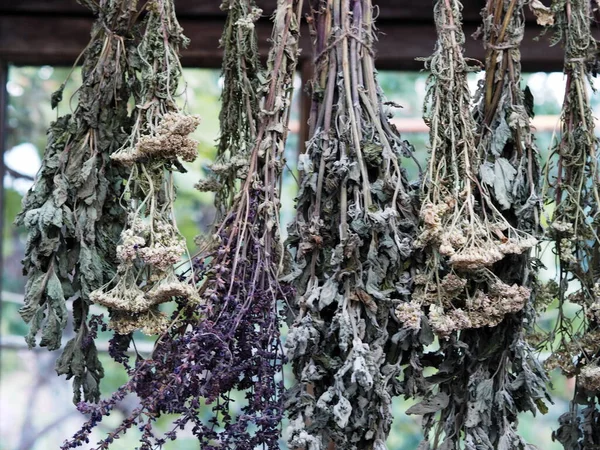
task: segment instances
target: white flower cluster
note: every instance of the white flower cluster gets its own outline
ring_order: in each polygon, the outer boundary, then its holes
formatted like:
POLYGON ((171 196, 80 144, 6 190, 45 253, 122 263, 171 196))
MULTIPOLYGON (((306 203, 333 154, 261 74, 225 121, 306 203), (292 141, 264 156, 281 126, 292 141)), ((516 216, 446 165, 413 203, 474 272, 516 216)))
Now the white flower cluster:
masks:
POLYGON ((573 233, 573 224, 571 223, 559 221, 554 221, 551 225, 552 230, 556 232, 568 235, 572 235, 573 233))
POLYGON ((471 323, 467 314, 461 309, 456 309, 445 312, 443 307, 436 305, 431 305, 429 313, 429 321, 433 331, 441 337, 446 338, 451 334, 456 331, 464 329, 471 328, 471 323))
POLYGON ((192 285, 184 283, 178 280, 173 270, 170 270, 169 274, 163 278, 157 283, 146 293, 146 297, 155 304, 165 303, 169 301, 174 297, 185 297, 191 302, 195 302, 199 301, 199 297, 197 291, 192 285))
POLYGON ((560 239, 560 248, 559 259, 566 263, 571 263, 575 264, 578 262, 576 257, 573 251, 573 245, 571 240, 567 238, 560 239))
POLYGON ((111 328, 124 335, 132 330, 140 329, 150 335, 150 331, 163 329, 166 318, 161 315, 158 309, 159 304, 170 301, 175 297, 184 297, 193 302, 200 300, 195 287, 179 281, 172 266, 179 261, 186 250, 184 241, 174 225, 161 218, 154 218, 151 223, 139 217, 129 216, 129 227, 121 233, 121 242, 117 247, 117 255, 121 262, 118 272, 118 281, 112 289, 106 291, 106 286, 91 293, 90 300, 111 309, 111 328), (149 267, 150 273, 140 278, 135 274, 145 273, 149 267))
POLYGON ((129 264, 138 258, 142 260, 160 271, 166 271, 180 260, 186 249, 184 240, 173 225, 163 220, 154 220, 152 227, 148 224, 139 219, 135 219, 130 228, 124 230, 121 234, 121 244, 117 246, 117 255, 122 263, 129 264))
POLYGON ((591 319, 596 322, 600 323, 600 299, 596 298, 596 299, 588 308, 587 313, 590 318, 591 319))
POLYGON ((476 245, 460 247, 456 245, 450 240, 443 240, 440 249, 440 253, 445 256, 450 256, 449 261, 455 269, 471 271, 488 267, 501 260, 507 255, 512 254, 521 254, 537 244, 537 239, 530 237, 516 239, 512 238, 508 239, 504 242, 493 241, 481 238, 476 245), (442 249, 447 250, 442 253, 442 249))
POLYGON ((159 311, 158 307, 154 307, 142 313, 132 313, 125 311, 115 311, 111 312, 111 317, 109 323, 109 327, 117 333, 123 335, 131 333, 138 330, 147 335, 159 335, 163 333, 167 330, 169 323, 168 317, 163 313, 159 311))
POLYGON ((179 113, 167 113, 163 117, 156 131, 153 135, 142 136, 139 140, 136 147, 136 151, 141 155, 170 159, 180 158, 187 162, 193 162, 197 157, 197 150, 198 142, 188 136, 196 129, 200 122, 199 116, 195 115, 186 115, 179 113))
POLYGON ((138 254, 146 263, 161 271, 165 271, 170 268, 179 261, 186 250, 185 241, 173 225, 164 221, 160 220, 154 222, 154 226, 149 240, 151 245, 139 249, 138 254))
POLYGON ((410 302, 404 302, 396 307, 395 314, 398 320, 402 323, 404 328, 410 329, 416 331, 420 330, 421 326, 421 318, 422 314, 421 307, 417 304, 410 302))
POLYGON ((492 237, 489 226, 478 219, 474 223, 464 220, 450 226, 444 225, 447 214, 454 205, 453 199, 448 199, 444 203, 438 204, 429 203, 423 206, 420 214, 424 227, 417 240, 417 247, 423 247, 429 244, 434 244, 441 255, 449 258, 449 262, 455 269, 469 271, 488 267, 501 260, 508 254, 521 254, 537 244, 537 240, 530 236, 523 236, 517 235, 515 230, 510 230, 517 236, 510 238, 500 238, 509 227, 507 223, 500 223, 495 225, 498 237, 492 237))
POLYGON ((478 289, 472 298, 468 298, 464 306, 460 308, 445 307, 435 304, 430 305, 429 319, 432 329, 441 337, 447 337, 453 332, 465 329, 478 328, 486 326, 495 326, 501 322, 507 314, 520 311, 525 305, 530 296, 530 289, 515 284, 511 286, 501 281, 497 281, 491 285, 488 294, 478 289))
POLYGON ((102 289, 94 290, 90 295, 90 300, 94 303, 99 304, 111 309, 116 310, 135 312, 140 312, 149 309, 150 306, 143 292, 135 283, 135 281, 128 270, 128 273, 121 277, 115 287, 105 293, 102 289))
POLYGON ((253 30, 256 22, 261 16, 263 11, 259 8, 253 7, 249 14, 246 16, 241 18, 236 21, 235 25, 249 30, 253 30))
POLYGON ((121 234, 121 244, 117 246, 117 255, 120 261, 124 263, 130 263, 136 259, 137 255, 137 250, 142 247, 146 245, 146 240, 142 237, 136 234, 133 229, 125 229, 121 234))
POLYGON ((134 146, 128 146, 121 149, 111 155, 111 159, 119 162, 125 165, 131 165, 138 161, 144 157, 149 157, 169 159, 180 158, 187 162, 193 162, 197 157, 197 150, 198 142, 188 136, 196 129, 200 122, 199 116, 195 115, 187 115, 176 112, 165 114, 156 128, 151 134, 141 136, 134 146))

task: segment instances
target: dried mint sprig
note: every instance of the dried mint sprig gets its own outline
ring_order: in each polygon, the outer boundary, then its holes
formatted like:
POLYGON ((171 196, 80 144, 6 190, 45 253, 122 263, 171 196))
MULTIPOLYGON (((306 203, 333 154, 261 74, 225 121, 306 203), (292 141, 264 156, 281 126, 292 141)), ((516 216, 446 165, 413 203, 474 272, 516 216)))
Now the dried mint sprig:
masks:
POLYGON ((374 63, 375 22, 371 0, 323 0, 313 2, 311 23, 314 37, 315 73, 312 85, 311 132, 306 154, 301 157, 303 178, 297 200, 297 218, 289 227, 289 245, 295 254, 291 274, 285 278, 293 281, 299 293, 290 316, 292 324, 286 340, 287 354, 293 365, 296 383, 288 395, 289 447, 315 450, 384 448, 392 421, 391 400, 401 389, 398 377, 414 350, 433 338, 427 326, 419 333, 402 330, 394 312, 396 306, 407 302, 412 288, 412 248, 417 222, 416 199, 408 185, 401 161, 402 154, 410 154, 411 148, 388 122, 389 112, 376 78, 374 63))
MULTIPOLYGON (((526 449, 528 444, 517 434, 517 416, 521 411, 546 411, 546 375, 524 337, 534 314, 530 292, 535 278, 534 262, 525 248, 505 253, 501 259, 483 267, 474 267, 467 271, 459 270, 451 261, 441 266, 436 275, 441 279, 438 289, 430 292, 432 299, 437 295, 438 305, 433 299, 430 313, 433 329, 438 330, 433 315, 445 308, 447 317, 456 317, 460 312, 463 322, 448 322, 437 351, 426 357, 436 362, 437 374, 429 378, 431 395, 408 411, 412 414, 423 414, 426 439, 421 448, 470 449, 526 449)), ((477 92, 479 103, 475 110, 476 134, 471 138, 470 129, 465 131, 474 144, 469 151, 474 160, 472 178, 476 192, 473 200, 481 215, 496 214, 498 223, 503 221, 523 236, 539 235, 540 198, 538 157, 529 123, 532 107, 521 88, 520 57, 519 46, 523 38, 525 23, 524 13, 525 1, 513 0, 507 1, 489 0, 482 11, 483 25, 481 30, 486 51, 485 69, 486 75, 477 92)), ((463 109, 455 104, 452 108, 469 115, 469 97, 465 91, 463 109)), ((443 178, 435 178, 434 183, 443 183, 443 178)), ((502 246, 512 245, 508 240, 502 246)))
POLYGON ((269 75, 263 89, 256 141, 249 155, 247 175, 230 209, 217 227, 210 251, 195 261, 194 280, 199 283, 200 302, 179 301, 169 329, 159 337, 150 359, 140 360, 130 374, 131 379, 110 398, 97 405, 80 404, 80 410, 90 414, 90 419, 74 437, 63 445, 65 449, 83 445, 94 427, 129 393, 136 393, 141 405, 96 447, 107 448, 133 425, 143 430, 140 449, 151 449, 177 438, 178 430, 190 425, 201 448, 253 450, 257 448, 278 449, 283 411, 282 390, 283 351, 279 336, 278 301, 291 302, 293 290, 289 285, 279 282, 284 254, 279 235, 279 214, 281 175, 284 164, 283 154, 290 112, 293 81, 298 55, 298 36, 302 1, 278 0, 267 71, 269 75), (153 422, 167 413, 177 414, 172 430, 163 435, 153 430, 153 422))
MULTIPOLYGON (((90 41, 83 53, 82 84, 78 91, 78 103, 74 113, 59 117, 49 128, 48 141, 41 168, 35 183, 23 200, 23 207, 15 222, 25 226, 29 232, 22 269, 27 277, 25 304, 19 313, 30 326, 26 341, 31 348, 36 345, 37 335, 41 331, 40 345, 54 350, 61 347, 61 337, 67 322, 67 300, 72 299, 75 335, 66 345, 56 367, 57 372, 73 379, 74 401, 80 401, 82 391, 86 401, 97 401, 99 397, 99 383, 104 374, 87 322, 91 292, 113 277, 116 264, 115 245, 125 221, 124 214, 117 204, 122 192, 122 177, 127 175, 112 164, 110 157, 126 140, 130 124, 127 107, 134 81, 131 65, 134 50, 131 41, 137 2, 133 0, 117 0, 108 2, 101 8, 93 2, 82 2, 97 16, 90 41)), ((52 98, 52 106, 56 108, 62 97, 63 86, 52 98)))
POLYGON ((592 4, 583 0, 558 0, 552 2, 553 20, 549 28, 554 34, 553 44, 563 44, 565 50, 564 71, 566 75, 566 87, 561 116, 561 129, 555 140, 547 166, 546 175, 548 201, 554 206, 547 235, 554 243, 559 266, 559 280, 552 296, 558 298, 558 319, 554 328, 540 345, 553 347, 553 354, 544 362, 549 369, 560 368, 568 377, 577 376, 575 394, 568 411, 559 418, 560 427, 553 434, 553 438, 561 443, 565 449, 590 449, 600 445, 600 288, 598 274, 600 241, 599 237, 600 215, 600 174, 598 164, 598 140, 595 135, 595 124, 590 101, 591 80, 597 73, 598 45, 591 32, 592 4), (578 305, 582 308, 574 321, 565 314, 564 309, 567 302, 578 305))

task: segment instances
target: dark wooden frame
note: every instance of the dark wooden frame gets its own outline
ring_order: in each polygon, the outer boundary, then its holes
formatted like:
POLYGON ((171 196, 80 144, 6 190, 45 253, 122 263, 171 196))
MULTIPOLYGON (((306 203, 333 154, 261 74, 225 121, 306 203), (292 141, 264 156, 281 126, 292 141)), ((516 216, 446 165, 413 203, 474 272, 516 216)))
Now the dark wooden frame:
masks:
MULTIPOLYGON (((93 17, 74 0, 0 0, 0 59, 19 65, 71 65, 88 41, 93 17)), ((432 14, 432 1, 394 0, 373 0, 379 10, 378 27, 380 32, 377 47, 377 64, 380 69, 393 70, 420 70, 424 64, 414 58, 429 56, 432 52, 436 37, 432 14)), ((176 0, 179 18, 186 34, 191 40, 191 45, 183 54, 182 63, 187 66, 215 68, 220 66, 222 51, 219 47, 219 40, 223 27, 225 15, 219 8, 220 0, 176 0)), ((550 47, 547 36, 539 37, 543 29, 536 25, 532 18, 528 16, 528 25, 521 49, 524 71, 544 71, 561 70, 563 55, 561 47, 550 47)), ((464 0, 464 31, 467 36, 466 56, 481 60, 485 54, 482 43, 472 38, 480 23, 480 8, 484 5, 484 0, 464 0)), ((275 0, 257 0, 265 15, 257 24, 261 53, 266 56, 271 28, 269 17, 274 8, 275 0)), ((301 37, 302 63, 310 60, 311 46, 308 30, 304 24, 301 37)))

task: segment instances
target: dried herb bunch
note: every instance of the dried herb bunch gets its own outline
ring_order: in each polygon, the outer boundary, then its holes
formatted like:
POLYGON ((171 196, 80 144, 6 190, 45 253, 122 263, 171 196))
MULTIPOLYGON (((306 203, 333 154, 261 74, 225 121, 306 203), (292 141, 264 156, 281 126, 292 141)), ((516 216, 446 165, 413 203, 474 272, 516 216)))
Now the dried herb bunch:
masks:
POLYGON ((210 167, 212 171, 211 176, 197 184, 198 190, 215 192, 215 204, 217 211, 217 224, 232 205, 241 180, 245 180, 249 154, 255 143, 260 110, 259 102, 260 98, 259 91, 261 87, 259 55, 255 23, 260 17, 262 13, 253 0, 225 0, 220 8, 228 13, 221 43, 224 49, 222 72, 224 83, 221 99, 223 106, 220 113, 220 136, 215 161, 210 167))
MULTIPOLYGON (((486 76, 478 89, 479 104, 475 111, 476 133, 466 119, 455 136, 467 136, 471 149, 462 149, 472 163, 465 177, 471 180, 471 187, 462 186, 448 198, 466 210, 473 208, 480 217, 474 221, 468 216, 452 220, 466 223, 456 237, 477 242, 464 228, 478 220, 493 233, 480 242, 501 252, 490 260, 465 267, 453 260, 454 255, 444 255, 444 235, 438 252, 450 259, 443 261, 435 274, 441 288, 428 292, 432 328, 448 340, 440 341, 440 349, 429 359, 437 360, 438 373, 430 378, 432 394, 408 412, 425 414, 424 426, 427 433, 436 425, 425 448, 465 449, 523 449, 528 446, 516 432, 518 412, 545 410, 545 373, 525 341, 525 330, 533 315, 530 292, 535 273, 528 249, 535 241, 531 236, 539 233, 540 199, 538 188, 540 175, 536 151, 529 124, 532 107, 529 97, 521 90, 520 55, 519 48, 524 32, 524 8, 526 1, 513 0, 507 1, 489 0, 482 12, 483 26, 481 30, 486 48, 486 76), (466 192, 472 194, 471 204, 461 204, 460 195, 467 202, 466 192), (441 333, 437 322, 442 314, 446 316, 441 333)), ((450 109, 455 117, 471 119, 464 76, 459 84, 463 93, 450 109)), ((443 21, 438 27, 459 27, 459 19, 454 13, 452 22, 443 21)), ((446 133, 432 138, 432 143, 441 142, 453 135, 446 133)), ((453 150, 437 170, 448 164, 453 167, 453 150)), ((442 1, 438 10, 448 14, 448 2, 442 1)), ((432 79, 433 84, 442 84, 444 80, 432 79)), ((432 134, 437 120, 431 118, 432 134)), ((430 231, 425 215, 426 233, 430 231)), ((444 180, 435 178, 433 185, 444 180)))
POLYGON ((554 43, 563 42, 565 54, 566 89, 561 117, 561 131, 552 150, 547 170, 548 196, 554 207, 548 234, 554 242, 559 265, 559 286, 546 286, 546 291, 558 297, 559 316, 556 326, 542 344, 558 342, 558 347, 546 362, 548 369, 559 367, 567 376, 577 376, 575 397, 568 412, 560 417, 561 426, 554 436, 566 449, 591 448, 600 445, 600 410, 598 403, 600 392, 600 283, 598 277, 600 240, 597 235, 600 224, 600 201, 598 157, 598 141, 594 133, 594 119, 591 108, 589 94, 591 79, 597 72, 597 43, 592 36, 590 27, 592 14, 590 2, 582 0, 553 1, 552 10, 554 17, 554 43), (582 306, 576 320, 565 317, 564 308, 567 301, 582 306), (550 176, 551 168, 556 170, 555 178, 550 176))
MULTIPOLYGON (((67 343, 56 367, 57 372, 73 379, 74 401, 80 401, 82 391, 86 401, 96 401, 99 397, 99 383, 104 373, 87 323, 91 292, 113 277, 116 264, 115 247, 125 220, 124 213, 117 203, 122 193, 122 177, 127 175, 111 163, 110 156, 125 143, 130 126, 127 105, 135 79, 131 64, 135 49, 130 43, 136 10, 136 0, 112 0, 100 7, 94 1, 82 1, 97 17, 92 30, 91 40, 83 53, 82 84, 78 91, 78 105, 73 113, 59 117, 48 129, 48 142, 41 168, 35 183, 24 199, 21 213, 17 216, 16 223, 25 226, 29 232, 23 269, 27 278, 25 305, 19 312, 30 327, 26 340, 30 347, 36 346, 37 334, 41 331, 40 345, 54 351, 61 346, 62 333, 68 321, 67 300, 72 300, 73 322, 76 336, 67 343)), ((56 107, 62 99, 62 88, 52 96, 52 106, 56 107)))
POLYGON ((262 90, 261 109, 255 143, 248 156, 247 176, 235 198, 232 206, 218 226, 210 249, 194 263, 194 278, 199 284, 200 301, 192 302, 181 299, 170 326, 159 338, 150 359, 139 361, 130 373, 130 381, 109 399, 96 406, 81 404, 81 410, 91 414, 91 418, 64 448, 76 447, 86 441, 91 430, 128 393, 137 393, 141 405, 96 448, 108 448, 117 437, 134 425, 142 429, 141 449, 157 448, 168 439, 176 439, 178 430, 190 424, 202 450, 230 449, 253 450, 257 448, 277 449, 283 411, 281 370, 284 359, 279 334, 278 301, 291 301, 294 289, 278 281, 282 267, 283 251, 279 236, 279 199, 284 150, 298 50, 299 23, 302 1, 279 0, 277 8, 267 69, 269 76, 262 90), (153 431, 152 422, 167 412, 177 414, 172 431, 160 436, 153 431), (206 422, 201 419, 207 413, 204 404, 211 406, 213 415, 206 422))
POLYGON ((292 272, 286 279, 293 279, 298 291, 293 323, 286 341, 288 359, 292 361, 297 383, 289 393, 289 443, 291 447, 315 450, 327 448, 331 444, 340 449, 383 449, 392 422, 391 399, 398 394, 402 355, 420 338, 416 333, 400 333, 398 320, 394 314, 395 307, 408 300, 411 286, 411 244, 416 233, 417 213, 401 164, 401 153, 410 154, 411 148, 388 122, 389 113, 376 79, 373 50, 375 29, 371 0, 324 0, 313 3, 310 23, 313 27, 316 72, 312 85, 311 133, 306 155, 301 158, 304 175, 297 201, 297 218, 290 228, 289 244, 295 254, 292 272))
POLYGON ((118 334, 126 335, 138 329, 147 334, 161 334, 168 325, 168 317, 159 311, 158 305, 170 301, 175 297, 186 297, 190 302, 198 299, 193 283, 181 282, 175 273, 174 264, 178 263, 186 250, 185 242, 176 225, 173 209, 175 194, 172 170, 183 170, 179 159, 191 162, 197 157, 197 142, 189 137, 199 123, 198 117, 183 114, 175 100, 181 72, 178 49, 188 43, 175 16, 173 0, 153 0, 146 5, 147 15, 142 26, 142 36, 137 49, 136 68, 139 74, 139 81, 134 92, 136 107, 130 136, 121 148, 111 155, 111 159, 131 168, 121 201, 127 212, 127 221, 116 250, 119 261, 116 277, 89 295, 92 301, 109 308, 111 312, 110 327, 118 334))
MULTIPOLYGON (((427 256, 427 270, 416 279, 417 287, 410 305, 405 305, 398 311, 399 317, 421 306, 429 306, 429 321, 434 331, 441 337, 449 337, 454 331, 497 325, 506 314, 521 311, 529 297, 529 289, 522 286, 507 284, 493 273, 492 266, 509 255, 521 255, 537 243, 530 233, 515 227, 500 211, 511 206, 512 190, 509 175, 515 172, 513 165, 507 158, 500 156, 508 139, 506 132, 503 139, 489 138, 489 131, 483 134, 484 140, 491 139, 493 144, 490 151, 498 153, 498 157, 494 164, 485 160, 478 148, 475 120, 471 110, 471 99, 467 81, 467 74, 479 68, 469 66, 463 55, 464 36, 461 29, 460 2, 453 0, 436 1, 434 11, 438 37, 435 52, 425 63, 431 73, 425 105, 424 118, 430 128, 431 149, 427 173, 423 186, 424 198, 421 209, 421 230, 416 245, 425 249, 427 256), (493 183, 493 194, 488 183, 493 183)), ((416 328, 419 323, 406 320, 404 326, 416 328)))

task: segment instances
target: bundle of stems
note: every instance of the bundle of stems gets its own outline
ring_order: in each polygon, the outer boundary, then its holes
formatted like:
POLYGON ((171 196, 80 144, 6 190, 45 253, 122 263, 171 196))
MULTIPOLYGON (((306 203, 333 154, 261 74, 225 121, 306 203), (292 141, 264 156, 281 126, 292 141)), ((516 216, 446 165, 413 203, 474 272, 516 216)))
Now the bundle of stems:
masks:
MULTIPOLYGON (((482 154, 478 148, 477 127, 471 108, 471 97, 467 81, 467 74, 479 68, 469 66, 463 55, 464 34, 461 29, 460 2, 453 0, 435 1, 434 12, 438 38, 434 54, 426 62, 426 66, 431 72, 425 105, 424 119, 430 127, 430 154, 427 173, 423 184, 424 198, 421 208, 421 231, 417 243, 427 254, 427 269, 417 281, 417 288, 410 307, 428 306, 431 326, 440 337, 447 337, 455 331, 496 325, 508 314, 521 310, 529 297, 529 289, 522 286, 508 284, 494 274, 493 266, 513 255, 521 255, 537 243, 530 233, 518 227, 502 214, 502 209, 508 209, 512 203, 515 169, 504 153, 504 146, 512 134, 510 130, 486 130, 482 136, 482 146, 489 149, 482 154)), ((488 107, 491 122, 494 112, 488 107)), ((496 88, 496 97, 502 92, 496 88)))
POLYGON ((97 406, 81 404, 80 409, 91 414, 90 420, 63 448, 78 446, 87 439, 91 430, 129 393, 136 393, 142 404, 96 447, 108 448, 117 437, 136 425, 142 430, 141 449, 151 449, 164 444, 167 439, 176 439, 178 430, 189 424, 201 448, 253 450, 257 448, 277 449, 283 412, 282 347, 279 337, 278 301, 291 301, 294 289, 279 281, 284 253, 279 236, 279 215, 281 175, 284 164, 283 158, 298 51, 298 35, 302 2, 297 0, 278 0, 267 70, 269 76, 264 86, 255 142, 248 156, 247 175, 234 199, 233 204, 217 227, 210 249, 194 262, 193 281, 198 282, 198 302, 179 300, 167 331, 160 334, 150 359, 140 360, 130 372, 130 380, 111 397, 97 406), (163 435, 157 435, 151 424, 167 412, 177 414, 172 430, 163 435), (204 420, 207 404, 213 410, 209 420, 204 420))
POLYGON ((598 142, 594 130, 595 125, 589 95, 592 76, 596 74, 597 44, 591 33, 592 9, 591 3, 583 0, 553 1, 555 43, 562 42, 565 49, 564 71, 566 75, 566 88, 561 117, 561 130, 552 149, 546 172, 547 196, 554 205, 548 234, 554 242, 559 265, 558 289, 553 289, 558 299, 558 318, 556 326, 541 344, 558 342, 558 346, 546 363, 549 370, 558 367, 568 376, 577 376, 576 391, 568 412, 560 417, 560 427, 553 436, 567 449, 600 446, 600 409, 598 403, 600 388, 600 283, 598 276, 600 265, 600 241, 599 237, 600 215, 600 174, 598 164, 598 142), (574 320, 565 314, 566 302, 578 304, 582 308, 574 320))
POLYGON ((224 84, 221 99, 222 104, 228 106, 222 108, 220 114, 220 134, 215 161, 211 166, 212 171, 211 176, 199 182, 196 187, 202 191, 215 191, 215 205, 217 213, 215 224, 219 222, 232 205, 241 180, 245 178, 244 170, 248 165, 248 156, 255 142, 260 110, 260 98, 259 91, 261 87, 259 55, 256 30, 254 24, 262 13, 253 0, 225 0, 220 8, 227 12, 227 19, 221 42, 224 52, 222 68, 222 75, 224 84))
POLYGON ((375 22, 371 0, 322 0, 313 2, 310 22, 314 39, 315 73, 312 83, 312 104, 306 155, 301 156, 303 176, 297 202, 297 216, 289 229, 289 245, 295 254, 291 274, 285 278, 293 281, 299 293, 291 317, 292 325, 286 341, 287 354, 293 365, 297 384, 289 391, 290 426, 288 432, 290 447, 315 450, 328 448, 351 449, 384 449, 392 421, 391 400, 401 389, 397 378, 401 371, 401 361, 419 342, 420 332, 402 332, 393 311, 398 304, 407 302, 412 283, 411 262, 411 244, 416 232, 416 200, 409 189, 401 163, 402 152, 410 154, 410 148, 388 121, 389 113, 377 82, 374 63, 375 22))
MULTIPOLYGON (((438 357, 439 376, 433 378, 432 395, 426 401, 437 400, 440 407, 426 412, 424 423, 427 436, 432 440, 430 448, 467 449, 527 448, 527 443, 516 433, 518 413, 528 410, 534 413, 544 409, 546 375, 525 340, 525 332, 534 315, 530 293, 535 277, 533 262, 525 246, 520 251, 504 252, 501 259, 485 268, 473 268, 467 272, 460 271, 451 263, 438 269, 438 274, 444 274, 441 285, 442 305, 450 310, 446 315, 453 317, 462 308, 466 314, 465 321, 444 331, 461 331, 440 342, 440 349, 433 353, 438 357), (434 433, 428 433, 435 424, 434 433)), ((475 111, 477 130, 473 137, 465 130, 472 142, 469 154, 475 162, 470 176, 479 202, 478 209, 485 223, 487 214, 494 214, 496 223, 502 222, 518 236, 531 236, 539 233, 540 199, 538 188, 540 175, 537 154, 529 124, 532 106, 520 86, 521 78, 519 46, 523 38, 525 24, 524 9, 527 1, 513 0, 507 1, 489 0, 483 10, 483 40, 486 48, 485 77, 478 90, 479 104, 475 111)), ((469 107, 455 107, 456 114, 470 114, 469 107)), ((508 244, 498 240, 497 236, 490 244, 502 248, 508 244)), ((465 92, 463 102, 469 101, 465 92)), ((430 313, 434 330, 436 326, 430 313)))
MULTIPOLYGON (((136 16, 136 0, 113 0, 101 6, 92 1, 82 1, 97 17, 92 30, 90 42, 82 53, 82 84, 78 90, 78 103, 74 113, 60 116, 48 129, 48 142, 41 168, 35 183, 24 199, 22 212, 17 216, 16 223, 25 226, 29 233, 23 265, 27 280, 24 306, 20 311, 23 318, 31 326, 26 339, 30 347, 36 345, 37 334, 41 331, 40 345, 52 350, 60 348, 62 333, 67 323, 67 298, 72 300, 76 336, 67 343, 56 367, 57 372, 73 379, 74 401, 80 401, 82 390, 86 401, 99 400, 99 383, 104 373, 87 323, 91 293, 114 276, 116 261, 115 248, 125 221, 124 211, 118 207, 118 200, 122 193, 122 177, 128 175, 112 163, 110 156, 126 142, 130 123, 127 106, 135 79, 132 62, 135 58, 135 48, 131 42, 136 16)), ((60 90, 52 96, 52 106, 56 107, 62 99, 63 84, 60 90)))
POLYGON ((188 44, 176 19, 173 0, 152 0, 145 5, 147 15, 143 23, 134 68, 139 72, 139 81, 134 92, 135 108, 130 136, 121 148, 111 155, 111 159, 131 168, 120 203, 127 212, 127 222, 116 250, 119 261, 116 277, 89 295, 92 301, 109 308, 111 312, 110 327, 118 334, 127 335, 138 329, 147 334, 161 334, 168 325, 168 318, 159 311, 159 304, 171 301, 173 297, 184 297, 191 301, 197 298, 193 284, 181 282, 175 274, 174 264, 178 263, 186 250, 184 239, 178 231, 173 208, 175 197, 173 170, 183 170, 179 158, 191 163, 197 157, 197 142, 189 137, 199 123, 198 117, 185 115, 176 104, 176 97, 182 68, 179 59, 179 48, 188 44))

